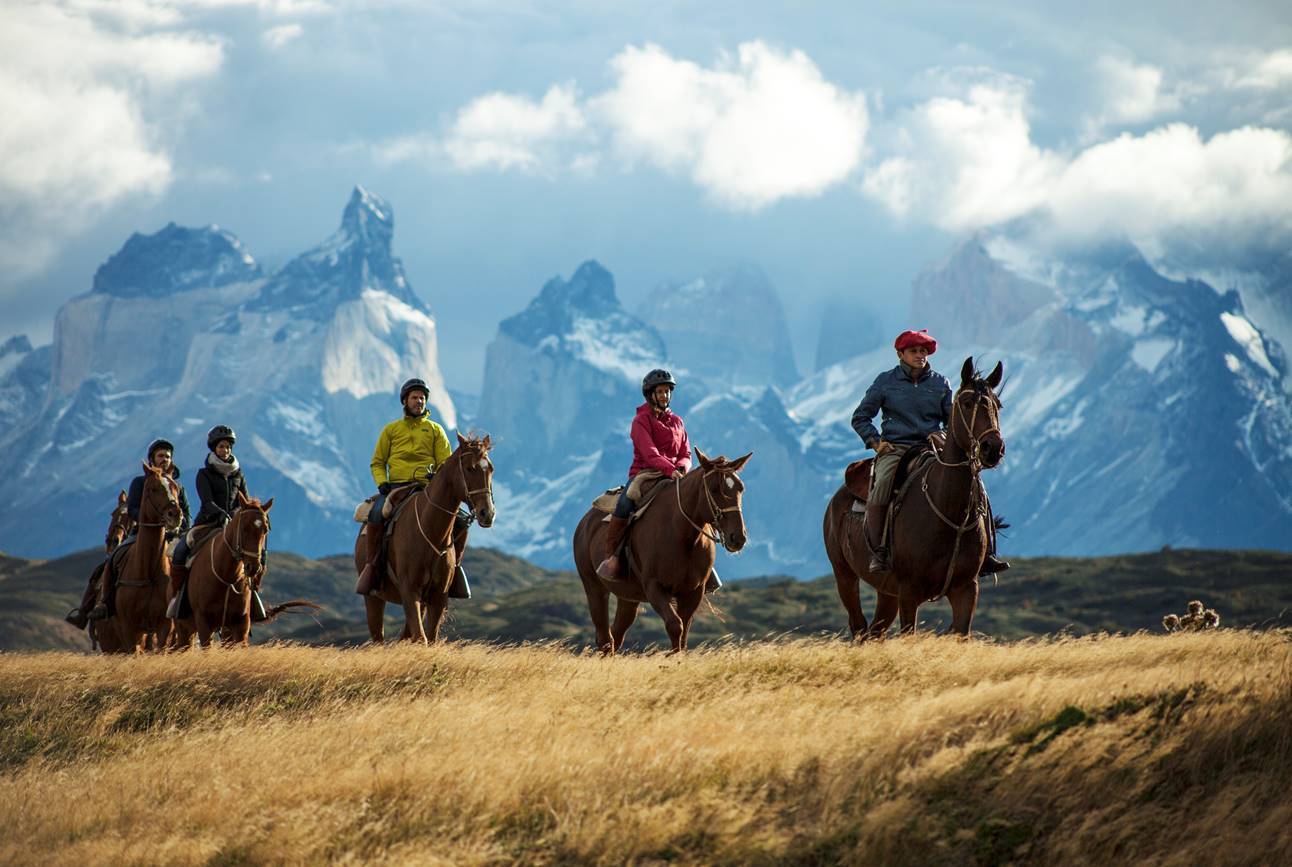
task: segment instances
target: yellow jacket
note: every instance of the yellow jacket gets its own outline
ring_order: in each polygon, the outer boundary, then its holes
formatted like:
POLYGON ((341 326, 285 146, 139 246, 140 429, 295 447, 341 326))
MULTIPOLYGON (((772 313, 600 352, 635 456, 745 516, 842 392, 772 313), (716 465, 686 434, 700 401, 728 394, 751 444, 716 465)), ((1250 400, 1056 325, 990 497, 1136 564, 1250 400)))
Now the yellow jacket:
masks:
POLYGON ((444 429, 429 418, 429 413, 417 418, 403 417, 391 422, 383 428, 375 447, 371 463, 372 476, 376 484, 405 482, 426 477, 429 469, 433 472, 451 456, 451 447, 444 429))

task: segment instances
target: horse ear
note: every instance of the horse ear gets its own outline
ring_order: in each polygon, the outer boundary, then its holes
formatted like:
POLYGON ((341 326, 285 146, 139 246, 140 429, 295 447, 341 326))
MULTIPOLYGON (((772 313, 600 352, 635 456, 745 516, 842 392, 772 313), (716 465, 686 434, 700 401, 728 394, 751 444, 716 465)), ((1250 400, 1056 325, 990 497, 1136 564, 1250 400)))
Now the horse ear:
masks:
POLYGON ((712 467, 712 462, 710 458, 703 453, 697 445, 694 449, 697 459, 703 467, 708 468, 712 467))
POLYGON ((240 506, 244 506, 248 504, 248 500, 241 490, 237 490, 236 493, 236 498, 240 506))
POLYGON ((744 456, 737 458, 729 464, 729 468, 733 471, 738 472, 743 469, 748 460, 752 457, 753 452, 752 451, 744 456))
POLYGON ((997 365, 993 369, 986 379, 987 384, 994 392, 1000 384, 1003 377, 1003 362, 998 361, 997 365))
POLYGON ((459 446, 466 444, 467 440, 462 436, 460 432, 455 432, 459 446))
POLYGON ((141 461, 141 465, 146 473, 154 474, 158 473, 157 472, 156 468, 152 467, 147 463, 141 461))
POLYGON ((269 500, 264 503, 262 507, 264 512, 268 513, 272 507, 274 502, 274 498, 272 496, 269 500))
POLYGON ((483 439, 481 443, 484 449, 484 450, 488 451, 492 447, 491 436, 487 434, 483 439))
POLYGON ((127 494, 125 490, 120 490, 118 498, 118 504, 121 505, 125 504, 127 501, 127 494))
POLYGON ((975 370, 972 356, 966 358, 962 367, 961 375, 962 383, 962 387, 970 384, 974 378, 975 370))

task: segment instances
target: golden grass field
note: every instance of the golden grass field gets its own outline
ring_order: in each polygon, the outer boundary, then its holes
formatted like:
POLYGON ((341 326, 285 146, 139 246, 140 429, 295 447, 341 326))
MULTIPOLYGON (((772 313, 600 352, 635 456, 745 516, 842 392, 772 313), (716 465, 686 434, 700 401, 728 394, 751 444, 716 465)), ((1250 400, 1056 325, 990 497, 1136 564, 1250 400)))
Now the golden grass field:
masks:
POLYGON ((654 654, 605 659, 556 646, 501 647, 472 643, 345 650, 274 646, 144 658, 97 658, 61 653, 0 655, 0 864, 493 863, 837 863, 898 864, 1033 863, 1292 864, 1292 633, 1225 631, 1204 634, 989 642, 919 636, 860 646, 821 640, 726 645, 672 657, 654 654))

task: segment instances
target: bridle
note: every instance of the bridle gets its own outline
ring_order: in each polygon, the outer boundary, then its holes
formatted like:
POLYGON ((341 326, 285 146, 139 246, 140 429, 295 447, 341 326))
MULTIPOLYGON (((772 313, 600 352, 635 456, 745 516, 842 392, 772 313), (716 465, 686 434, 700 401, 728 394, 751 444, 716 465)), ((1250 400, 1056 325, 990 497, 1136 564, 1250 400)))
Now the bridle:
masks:
POLYGON ((121 544, 125 537, 128 536, 132 520, 129 516, 127 505, 121 504, 111 513, 110 524, 105 537, 105 546, 109 553, 121 544))
MULTIPOLYGON (((152 528, 159 527, 171 530, 177 529, 180 524, 178 499, 175 495, 175 484, 173 480, 165 476, 159 476, 159 480, 164 486, 167 507, 174 507, 176 514, 176 520, 172 522, 164 520, 157 522, 145 522, 141 520, 136 523, 138 528, 152 528)), ((164 515, 167 509, 158 509, 156 497, 148 493, 148 502, 153 506, 153 510, 164 515)), ((147 480, 145 480, 145 494, 148 488, 147 480)), ((140 513, 142 518, 142 508, 140 513)))
POLYGON ((1000 434, 998 422, 987 428, 978 436, 973 435, 979 410, 984 403, 994 399, 989 391, 985 392, 976 387, 972 389, 974 402, 968 423, 964 422, 960 398, 968 391, 964 389, 953 398, 948 430, 948 438, 953 439, 955 435, 955 426, 958 419, 967 436, 970 446, 965 460, 954 462, 945 460, 930 435, 930 442, 934 459, 939 465, 949 468, 968 467, 970 474, 969 501, 963 521, 959 522, 954 521, 944 514, 933 501, 928 488, 929 472, 925 470, 921 479, 921 490, 929 507, 940 521, 956 533, 954 546, 948 563, 947 572, 940 592, 934 599, 945 596, 952 579, 956 561, 964 534, 977 526, 986 516, 986 499, 980 476, 983 465, 981 459, 982 440, 990 433, 1000 434))
POLYGON ((720 507, 705 482, 710 475, 717 474, 721 477, 729 476, 740 482, 737 470, 715 466, 701 471, 701 485, 711 516, 705 525, 697 524, 686 512, 682 504, 680 488, 683 480, 690 477, 690 473, 682 480, 674 481, 674 487, 679 511, 691 526, 701 535, 722 546, 729 552, 739 554, 728 543, 721 527, 721 516, 726 513, 735 512, 739 513, 741 509, 739 491, 734 506, 720 507), (712 527, 712 531, 706 530, 705 526, 712 527))
POLYGON ((232 581, 225 580, 216 568, 215 555, 216 544, 212 541, 208 546, 211 575, 225 587, 220 623, 221 629, 225 626, 230 597, 235 593, 239 596, 252 589, 252 580, 260 572, 263 549, 271 526, 268 514, 263 508, 244 507, 237 510, 233 518, 220 532, 219 537, 224 546, 233 556, 236 565, 232 581), (264 520, 264 530, 254 551, 248 552, 243 544, 244 515, 257 515, 264 520), (229 529, 236 525, 236 537, 232 545, 229 540, 229 529), (240 590, 238 585, 245 585, 240 590))
MULTIPOLYGON (((463 489, 467 493, 458 502, 466 502, 467 510, 464 520, 468 526, 477 520, 477 513, 472 498, 475 494, 486 493, 492 503, 492 473, 484 472, 485 486, 471 489, 465 473, 465 462, 462 458, 463 450, 459 449, 448 460, 456 458, 463 489)), ((438 547, 429 537, 422 525, 420 503, 413 503, 414 517, 419 533, 428 546, 441 558, 447 553, 452 534, 452 523, 450 523, 444 550, 438 547)), ((448 509, 431 500, 429 483, 422 490, 419 496, 425 500, 431 507, 457 518, 462 514, 458 508, 448 509)), ((488 463, 487 450, 479 453, 477 466, 488 463)))

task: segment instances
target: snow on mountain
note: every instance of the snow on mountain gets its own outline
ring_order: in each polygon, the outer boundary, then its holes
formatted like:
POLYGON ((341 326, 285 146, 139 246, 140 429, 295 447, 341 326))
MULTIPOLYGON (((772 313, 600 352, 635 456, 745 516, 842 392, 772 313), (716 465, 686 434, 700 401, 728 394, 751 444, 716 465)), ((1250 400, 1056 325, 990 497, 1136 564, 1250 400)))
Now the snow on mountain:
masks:
POLYGON ((709 390, 723 390, 742 385, 789 387, 798 380, 792 345, 780 297, 762 270, 747 264, 708 273, 702 277, 659 287, 639 304, 638 315, 658 328, 674 359, 678 359, 690 377, 701 379, 709 390))
MULTIPOLYGON (((420 376, 429 383, 431 413, 450 428, 456 425, 455 409, 437 368, 435 322, 407 282, 391 248, 394 215, 378 196, 356 187, 335 235, 265 278, 233 236, 221 230, 167 227, 153 236, 134 235, 99 271, 92 290, 60 309, 34 412, 0 431, 0 453, 17 471, 0 482, 0 491, 18 499, 39 478, 59 517, 12 509, 0 517, 0 548, 39 556, 93 544, 112 496, 135 472, 147 442, 159 435, 173 439, 186 484, 205 455, 205 430, 219 422, 239 431, 238 453, 253 495, 277 497, 273 546, 315 555, 349 548, 356 530, 348 518, 355 502, 374 488, 367 467, 380 426, 399 415, 398 387, 407 376, 420 376)), ((0 402, 11 392, 12 373, 0 383, 0 402)))

